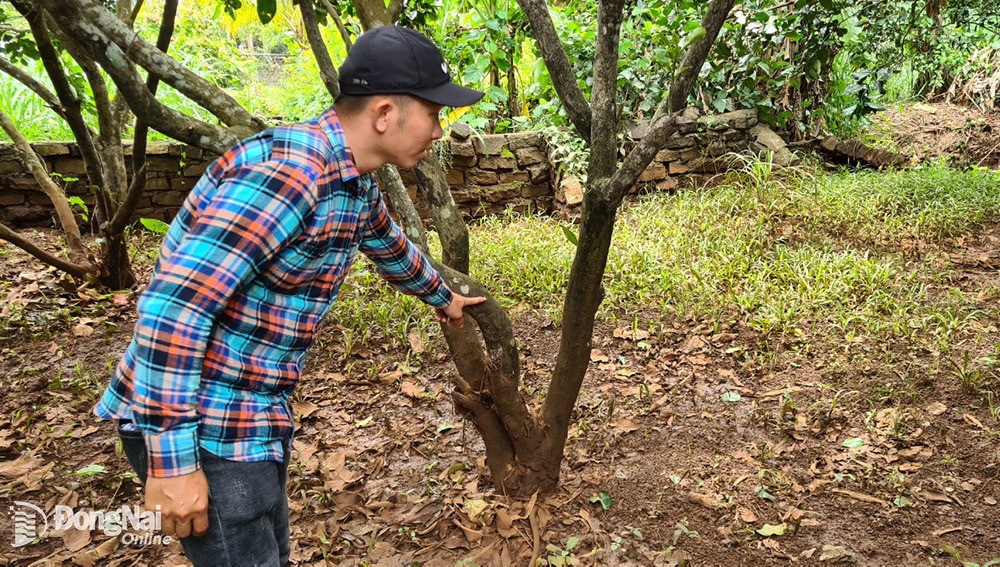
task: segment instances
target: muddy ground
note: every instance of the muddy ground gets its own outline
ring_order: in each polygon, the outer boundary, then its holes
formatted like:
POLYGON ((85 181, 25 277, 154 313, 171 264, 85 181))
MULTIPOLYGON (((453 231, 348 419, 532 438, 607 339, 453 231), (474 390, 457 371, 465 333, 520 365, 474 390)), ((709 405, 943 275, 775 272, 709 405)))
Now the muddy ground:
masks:
MULTIPOLYGON (((906 345, 816 344, 807 349, 795 339, 758 337, 740 321, 658 320, 653 312, 641 314, 637 326, 600 325, 566 453, 560 490, 551 495, 518 502, 492 493, 478 434, 455 413, 447 391, 452 368, 442 338, 413 336, 407 345, 367 344, 348 351, 334 317, 317 342, 295 404, 299 425, 289 480, 294 565, 545 565, 936 565, 983 564, 1000 556, 999 414, 982 387, 991 377, 975 375, 956 353, 918 352, 909 364, 880 365, 880 355, 906 345)), ((105 295, 73 287, 8 245, 0 245, 0 384, 7 391, 0 402, 0 481, 6 505, 26 518, 29 503, 50 513, 59 503, 77 509, 109 510, 142 503, 140 488, 117 450, 114 429, 93 417, 90 410, 129 340, 136 294, 105 295)), ((72 528, 15 549, 12 516, 0 514, 0 565, 186 565, 178 544, 72 528)), ((946 283, 978 298, 981 328, 961 347, 967 361, 996 353, 1000 312, 1000 226, 947 244, 943 252, 954 272, 946 283)), ((560 330, 542 316, 524 310, 513 315, 522 354, 526 394, 538 395, 554 363, 560 330)), ((932 113, 918 109, 898 118, 897 151, 949 153, 941 136, 919 136, 933 116, 961 117, 962 111, 947 106, 932 113)), ((995 118, 976 115, 985 125, 995 118)))

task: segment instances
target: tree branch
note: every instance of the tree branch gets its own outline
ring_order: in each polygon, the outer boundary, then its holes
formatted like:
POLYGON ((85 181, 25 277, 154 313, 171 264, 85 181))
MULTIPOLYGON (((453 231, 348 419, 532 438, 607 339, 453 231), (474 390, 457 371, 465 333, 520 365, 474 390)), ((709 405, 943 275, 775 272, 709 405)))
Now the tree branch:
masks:
POLYGON ((447 182, 445 173, 435 152, 431 151, 427 157, 419 162, 414 170, 418 180, 418 190, 429 206, 442 246, 442 260, 444 264, 464 274, 469 274, 470 255, 468 227, 456 205, 447 182))
POLYGON ((89 261, 86 248, 83 243, 79 228, 69 204, 62 189, 53 182, 41 161, 37 157, 30 145, 13 123, 8 115, 0 109, 0 127, 11 139, 21 161, 30 172, 37 183, 52 203, 63 231, 66 240, 70 258, 77 270, 96 275, 97 269, 89 261))
POLYGON ((400 219, 400 223, 408 239, 416 245, 425 255, 429 254, 426 232, 413 203, 408 194, 397 169, 393 166, 388 164, 383 166, 376 171, 380 188, 385 196, 389 207, 400 219))
POLYGON ((20 68, 15 65, 5 58, 0 57, 0 70, 9 76, 16 80, 38 96, 49 108, 61 118, 68 121, 65 110, 56 95, 50 91, 42 84, 20 68))
POLYGON ((735 2, 734 0, 712 0, 702 20, 702 26, 707 32, 689 47, 680 65, 672 83, 669 94, 664 100, 666 106, 662 111, 659 107, 654 115, 654 120, 664 113, 669 112, 677 112, 684 108, 704 63, 717 38, 719 33, 735 2))
POLYGON ((80 266, 72 262, 50 253, 40 248, 30 241, 22 237, 4 224, 0 223, 0 238, 9 242, 46 264, 54 267, 80 280, 86 280, 95 276, 96 272, 80 266))
POLYGON ((91 184, 103 186, 104 182, 103 173, 99 166, 100 160, 94 144, 94 134, 83 119, 80 102, 74 90, 67 79, 60 60, 59 52, 54 46, 44 19, 44 14, 34 3, 23 0, 12 0, 12 5, 28 22, 44 67, 64 111, 63 115, 74 136, 81 153, 88 178, 91 184))
MULTIPOLYGON (((225 152, 240 139, 260 130, 250 125, 230 128, 226 128, 204 122, 187 116, 159 102, 135 73, 130 72, 129 62, 119 48, 102 35, 97 35, 88 42, 79 44, 89 57, 98 62, 112 78, 119 90, 120 95, 125 97, 135 115, 144 117, 151 127, 179 141, 220 154, 225 152)), ((72 37, 77 38, 75 33, 72 37)))
MULTIPOLYGON (((115 213, 108 228, 108 234, 120 234, 131 221, 140 198, 144 192, 147 175, 146 162, 146 154, 149 126, 148 121, 143 117, 137 116, 134 131, 133 141, 132 166, 133 176, 123 201, 115 213)), ((175 28, 178 0, 167 0, 164 5, 164 9, 158 34, 156 48, 165 53, 168 51, 173 32, 175 28)), ((146 86, 151 95, 155 97, 159 83, 159 79, 152 75, 148 75, 146 86)))
POLYGON ((544 60, 554 87, 565 109, 579 136, 589 144, 591 133, 591 108, 579 86, 563 45, 558 36, 544 0, 517 0, 530 23, 534 37, 544 60))
POLYGON ((389 4, 386 9, 386 16, 389 22, 394 22, 398 21, 404 7, 404 0, 390 0, 389 4))
POLYGON ((317 20, 312 0, 300 0, 299 5, 306 34, 311 50, 319 68, 321 79, 334 100, 340 95, 338 73, 333 63, 328 50, 323 40, 322 34, 317 20))
POLYGON ((594 66, 594 77, 591 97, 592 103, 591 107, 593 119, 590 139, 591 145, 590 160, 588 166, 588 177, 593 179, 610 177, 617 167, 618 150, 617 89, 620 32, 623 16, 624 0, 601 0, 598 7, 598 30, 594 66))
MULTIPOLYGON (((266 126, 254 117, 229 95, 152 46, 141 38, 101 4, 92 0, 37 0, 58 22, 63 29, 81 41, 88 40, 91 45, 106 49, 112 45, 116 46, 117 50, 108 50, 108 57, 104 58, 108 65, 102 65, 111 74, 111 67, 121 71, 126 65, 126 61, 132 61, 170 85, 189 98, 211 112, 229 126, 243 126, 257 132, 266 126)), ((93 55, 93 46, 89 52, 93 55)))
POLYGON ((347 52, 349 52, 352 46, 352 42, 348 31, 344 25, 339 13, 329 0, 320 0, 320 1, 327 12, 328 16, 332 18, 336 26, 345 46, 347 52))

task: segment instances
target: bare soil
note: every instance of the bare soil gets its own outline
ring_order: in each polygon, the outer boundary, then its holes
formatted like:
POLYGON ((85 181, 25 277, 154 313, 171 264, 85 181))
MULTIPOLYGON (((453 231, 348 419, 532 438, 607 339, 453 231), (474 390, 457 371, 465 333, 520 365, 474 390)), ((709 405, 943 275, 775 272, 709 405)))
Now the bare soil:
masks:
MULTIPOLYGON (((962 353, 918 352, 909 365, 879 363, 885 352, 906 346, 812 342, 808 348, 790 337, 760 338, 738 320, 721 323, 682 318, 652 325, 657 313, 642 313, 636 326, 599 325, 590 367, 566 451, 561 487, 555 494, 518 502, 492 492, 479 436, 455 412, 448 395, 452 367, 441 337, 411 337, 408 346, 376 341, 347 350, 334 314, 316 344, 294 405, 299 423, 288 487, 292 509, 292 565, 535 565, 696 565, 700 566, 853 564, 879 566, 982 564, 1000 556, 998 416, 967 361, 994 354, 999 336, 1000 225, 978 234, 948 243, 943 250, 955 270, 943 287, 956 287, 977 300, 982 311, 975 339, 959 340, 962 353)), ((29 502, 50 512, 59 503, 78 509, 108 510, 142 503, 141 490, 116 448, 114 427, 97 420, 90 411, 130 337, 136 294, 109 296, 71 286, 10 246, 0 244, 0 383, 7 392, 0 401, 0 486, 11 512, 29 502)), ((187 565, 177 543, 141 545, 97 531, 71 529, 15 549, 12 518, 0 514, 0 565, 187 565)), ((555 359, 560 331, 541 315, 524 311, 513 314, 521 350, 526 395, 540 396, 555 359)), ((898 151, 950 151, 923 149, 944 136, 922 138, 922 128, 954 133, 955 127, 926 121, 958 111, 949 108, 918 119, 908 114, 895 138, 898 151)))

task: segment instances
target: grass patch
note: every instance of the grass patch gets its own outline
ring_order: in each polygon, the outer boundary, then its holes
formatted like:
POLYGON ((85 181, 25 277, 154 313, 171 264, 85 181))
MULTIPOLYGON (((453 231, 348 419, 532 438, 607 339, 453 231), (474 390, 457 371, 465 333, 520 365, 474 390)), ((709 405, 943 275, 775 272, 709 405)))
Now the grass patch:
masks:
MULTIPOLYGON (((824 345, 825 352, 850 357, 865 349, 873 360, 904 362, 923 352, 943 357, 939 368, 974 390, 992 389, 997 377, 995 352, 984 358, 982 346, 992 340, 990 311, 981 307, 999 294, 996 287, 963 291, 953 284, 954 269, 946 252, 957 236, 969 235, 1000 218, 1000 175, 982 169, 954 170, 939 166, 889 173, 820 173, 795 169, 773 170, 764 162, 749 162, 744 169, 730 173, 717 187, 646 196, 624 206, 620 212, 605 278, 606 298, 598 316, 606 321, 649 319, 652 324, 687 315, 718 322, 737 321, 761 337, 803 346, 824 345)), ((510 311, 533 310, 547 314, 558 325, 574 250, 564 231, 576 229, 549 217, 509 215, 485 220, 471 229, 472 271, 510 311)), ((342 326, 348 354, 353 345, 380 341, 389 346, 404 344, 414 331, 423 339, 440 333, 427 308, 417 299, 395 292, 363 258, 345 283, 329 319, 342 326)), ((20 311, 8 313, 7 331, 24 324, 20 311)), ((151 263, 153 255, 136 251, 137 264, 151 263)), ((154 250, 159 243, 145 239, 140 248, 154 250)))
MULTIPOLYGON (((721 320, 741 320, 762 336, 787 335, 803 341, 824 339, 849 345, 902 338, 938 352, 946 352, 955 333, 982 317, 973 300, 947 284, 951 266, 937 251, 947 238, 969 233, 1000 218, 1000 175, 980 169, 956 171, 938 165, 905 172, 816 174, 799 170, 772 171, 766 163, 751 162, 715 188, 647 196, 621 209, 605 278, 607 294, 599 317, 632 319, 635 315, 688 316, 721 320), (913 256, 899 243, 919 241, 924 254, 913 256)), ((510 216, 486 220, 472 229, 472 271, 509 310, 532 309, 549 313, 558 325, 574 249, 559 221, 545 216, 510 216)), ((384 336, 405 340, 407 329, 416 324, 423 333, 435 334, 425 309, 415 300, 392 292, 366 267, 351 276, 355 290, 343 295, 334 315, 343 324, 356 327, 357 336, 369 336, 379 326, 384 336)))

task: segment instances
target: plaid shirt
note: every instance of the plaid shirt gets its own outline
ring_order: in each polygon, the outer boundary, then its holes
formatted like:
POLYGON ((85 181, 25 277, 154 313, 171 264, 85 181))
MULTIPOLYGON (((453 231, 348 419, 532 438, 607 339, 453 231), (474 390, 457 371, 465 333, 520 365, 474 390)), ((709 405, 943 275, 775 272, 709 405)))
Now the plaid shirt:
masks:
POLYGON ((132 419, 143 432, 149 453, 149 476, 168 477, 191 473, 199 468, 199 447, 225 459, 240 461, 282 460, 282 441, 293 429, 288 403, 317 327, 335 299, 342 282, 359 250, 371 259, 381 275, 397 287, 440 309, 450 304, 452 293, 389 216, 373 175, 360 175, 348 150, 340 123, 332 108, 309 122, 271 129, 241 142, 213 163, 193 189, 168 231, 150 282, 140 300, 133 338, 95 412, 104 419, 132 419))

